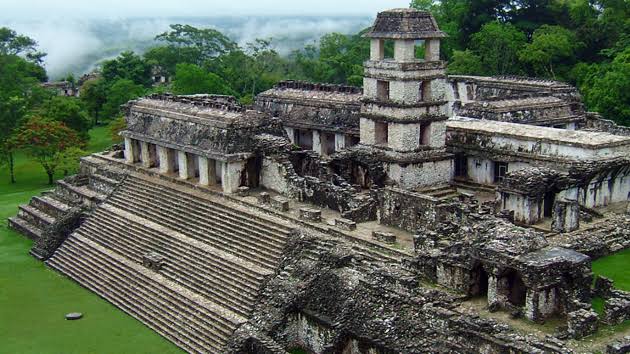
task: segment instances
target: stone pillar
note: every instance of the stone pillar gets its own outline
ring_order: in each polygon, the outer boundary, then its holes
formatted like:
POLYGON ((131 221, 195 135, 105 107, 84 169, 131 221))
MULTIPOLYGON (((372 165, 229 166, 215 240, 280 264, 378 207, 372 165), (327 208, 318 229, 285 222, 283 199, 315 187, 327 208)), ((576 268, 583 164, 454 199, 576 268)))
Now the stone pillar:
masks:
POLYGON ((214 185, 217 183, 216 178, 216 161, 203 156, 198 156, 199 174, 199 183, 202 185, 214 185))
POLYGON ((153 166, 153 162, 151 158, 149 147, 149 143, 142 141, 140 143, 141 158, 140 159, 143 167, 147 168, 151 168, 153 166))
POLYGON ((335 151, 339 151, 345 149, 346 145, 346 141, 345 136, 346 135, 338 133, 336 134, 335 135, 335 151))
POLYGON ((488 290, 487 299, 489 308, 491 309, 500 307, 499 293, 498 284, 498 277, 492 274, 488 275, 488 290))
POLYGON ((166 174, 174 172, 174 156, 171 150, 168 148, 160 146, 157 146, 157 150, 159 162, 159 173, 166 174))
POLYGON ((237 161, 233 162, 222 162, 222 169, 221 174, 222 188, 224 193, 229 194, 237 192, 240 186, 241 178, 241 174, 243 169, 245 165, 245 161, 237 161))
POLYGON ((415 60, 415 40, 395 40, 394 45, 394 57, 397 62, 407 62, 415 60))
POLYGON ((136 162, 137 160, 136 156, 138 154, 136 145, 135 140, 131 139, 132 138, 125 137, 124 141, 125 143, 125 159, 126 163, 132 164, 136 162))
POLYGON ((190 178, 189 171, 189 167, 187 155, 186 153, 182 151, 178 151, 178 156, 179 174, 179 178, 186 180, 190 178))
POLYGON ((561 199, 555 201, 553 208, 552 219, 552 230, 561 233, 574 231, 578 229, 580 225, 579 220, 580 211, 578 202, 574 200, 559 200, 561 199))
POLYGON ((438 39, 431 39, 425 41, 425 61, 439 61, 440 59, 440 40, 438 39))
POLYGON ((540 290, 528 289, 526 297, 526 305, 525 316, 530 320, 534 322, 541 322, 559 311, 559 301, 557 291, 554 287, 549 289, 544 289, 540 290))
POLYGON ((369 58, 373 61, 382 61, 384 58, 385 51, 384 50, 384 40, 380 39, 372 39, 371 42, 371 58, 369 58))
POLYGON ((287 133, 288 136, 291 143, 295 144, 295 131, 294 129, 289 127, 286 127, 284 128, 287 133))
POLYGON ((321 133, 317 130, 313 130, 312 135, 312 142, 313 146, 312 148, 317 154, 322 155, 323 155, 323 146, 322 142, 321 133))

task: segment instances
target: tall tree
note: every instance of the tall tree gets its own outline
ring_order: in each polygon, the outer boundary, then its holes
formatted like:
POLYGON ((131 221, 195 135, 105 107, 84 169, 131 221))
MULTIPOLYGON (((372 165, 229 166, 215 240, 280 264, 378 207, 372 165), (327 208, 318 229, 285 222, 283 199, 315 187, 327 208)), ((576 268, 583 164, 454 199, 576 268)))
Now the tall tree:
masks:
POLYGON ((171 53, 177 53, 177 58, 188 58, 186 59, 196 58, 195 64, 202 65, 205 61, 227 53, 233 50, 237 49, 237 45, 221 32, 210 28, 202 29, 187 25, 175 24, 170 26, 171 30, 163 33, 157 36, 156 40, 163 42, 168 46, 177 50, 171 53))
POLYGON ((573 62, 573 57, 576 50, 580 44, 574 34, 569 30, 559 26, 553 26, 543 25, 534 32, 533 38, 531 43, 525 45, 518 53, 520 60, 531 65, 536 76, 542 76, 556 79, 557 66, 563 65, 563 76, 569 71, 569 67, 573 62))
POLYGON ((91 127, 91 122, 84 108, 78 99, 69 97, 57 96, 44 103, 41 110, 41 114, 45 117, 52 120, 62 122, 68 127, 76 131, 79 136, 86 142, 89 138, 88 132, 91 127))
POLYGON ((484 70, 484 74, 491 75, 519 74, 523 71, 518 62, 518 52, 525 44, 527 40, 526 35, 511 24, 505 24, 495 21, 483 25, 482 30, 472 36, 471 45, 473 52, 479 56, 484 70))
POLYGON ((102 79, 93 79, 85 82, 82 86, 80 90, 81 93, 80 98, 84 103, 88 112, 92 119, 94 126, 98 125, 100 116, 107 99, 107 90, 106 81, 102 79))

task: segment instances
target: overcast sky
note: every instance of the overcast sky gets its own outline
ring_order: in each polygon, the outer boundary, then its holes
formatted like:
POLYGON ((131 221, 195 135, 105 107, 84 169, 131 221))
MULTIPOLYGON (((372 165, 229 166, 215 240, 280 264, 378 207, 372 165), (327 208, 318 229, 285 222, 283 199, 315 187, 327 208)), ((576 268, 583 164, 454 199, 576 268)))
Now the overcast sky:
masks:
POLYGON ((346 15, 350 14, 365 15, 372 15, 379 11, 392 8, 403 7, 408 7, 410 0, 311 0, 307 1, 291 0, 175 0, 0 0, 1 4, 0 18, 15 18, 29 19, 40 18, 85 16, 94 17, 127 17, 150 16, 201 16, 224 15, 242 15, 301 14, 305 15, 332 14, 346 15))

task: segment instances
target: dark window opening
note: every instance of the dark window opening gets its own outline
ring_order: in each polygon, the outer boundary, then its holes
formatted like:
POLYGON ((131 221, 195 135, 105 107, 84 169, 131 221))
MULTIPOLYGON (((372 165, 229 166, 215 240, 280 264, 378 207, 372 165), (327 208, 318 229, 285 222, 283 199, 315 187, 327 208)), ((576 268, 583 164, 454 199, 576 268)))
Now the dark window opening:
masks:
POLYGON ((431 101, 431 82, 429 81, 422 81, 420 85, 420 93, 419 98, 420 96, 420 101, 424 102, 427 101, 431 101))
POLYGON ((430 144, 430 123, 422 123, 420 127, 420 145, 425 145, 425 146, 430 144))
POLYGON ((376 122, 375 125, 375 140, 376 144, 381 145, 387 145, 388 143, 388 124, 384 122, 376 122))
POLYGON ((313 134, 311 131, 307 130, 296 130, 296 139, 295 144, 306 150, 312 150, 313 148, 313 134))
POLYGON ((457 154, 455 157, 455 177, 459 177, 466 178, 468 177, 468 163, 467 165, 468 160, 465 154, 457 154))
POLYGON ((526 300, 527 288, 522 279, 517 272, 513 271, 507 275, 508 285, 508 299, 511 304, 515 306, 521 307, 525 305, 526 300))
POLYGON ((383 81, 379 80, 378 82, 377 80, 377 98, 384 101, 389 100, 390 96, 390 85, 389 81, 383 81))
POLYGON ((553 192, 547 192, 544 197, 544 203, 543 207, 544 211, 544 217, 552 217, 553 212, 553 208, 555 200, 555 193, 553 192))
POLYGON ((494 181, 495 183, 499 183, 503 181, 508 171, 508 163, 504 162, 495 162, 494 165, 494 181))
POLYGON ((488 290, 488 274, 483 267, 484 266, 479 265, 473 269, 472 274, 472 280, 470 292, 470 296, 487 296, 488 290))

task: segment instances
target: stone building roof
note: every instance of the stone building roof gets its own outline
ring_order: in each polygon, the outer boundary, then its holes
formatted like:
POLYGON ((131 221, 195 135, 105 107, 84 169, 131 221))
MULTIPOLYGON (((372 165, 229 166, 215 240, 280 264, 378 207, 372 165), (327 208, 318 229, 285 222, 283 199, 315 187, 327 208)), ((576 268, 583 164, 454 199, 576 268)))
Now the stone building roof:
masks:
POLYGON ((449 75, 450 79, 458 81, 466 81, 480 83, 489 83, 507 85, 517 85, 523 87, 557 89, 564 89, 574 91, 574 87, 563 82, 545 79, 541 79, 528 77, 512 76, 500 76, 492 77, 468 75, 449 75))
POLYGON ((434 18, 429 12, 406 8, 394 9, 379 13, 373 27, 365 36, 369 38, 398 39, 423 39, 442 38, 447 37, 446 33, 440 30, 434 18))
POLYGON ((358 87, 342 85, 322 84, 311 83, 299 81, 282 81, 271 89, 259 94, 257 98, 275 98, 289 100, 307 100, 312 102, 316 102, 342 104, 359 105, 363 93, 362 89, 358 87))
POLYGON ((230 128, 249 127, 256 126, 262 124, 267 116, 260 112, 253 110, 248 110, 236 102, 235 98, 230 96, 212 95, 200 95, 178 96, 167 94, 159 94, 150 96, 129 102, 127 109, 133 111, 148 113, 153 113, 157 115, 179 120, 183 120, 204 125, 223 128, 232 127, 230 128))
POLYGON ((563 145, 578 146, 590 149, 599 149, 608 147, 625 146, 630 146, 630 137, 619 136, 606 133, 589 132, 541 127, 533 127, 529 125, 512 123, 468 119, 459 117, 446 123, 449 130, 460 130, 466 132, 476 132, 484 135, 501 136, 511 137, 520 140, 536 140, 554 142, 563 145))

